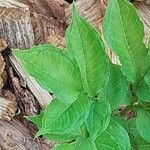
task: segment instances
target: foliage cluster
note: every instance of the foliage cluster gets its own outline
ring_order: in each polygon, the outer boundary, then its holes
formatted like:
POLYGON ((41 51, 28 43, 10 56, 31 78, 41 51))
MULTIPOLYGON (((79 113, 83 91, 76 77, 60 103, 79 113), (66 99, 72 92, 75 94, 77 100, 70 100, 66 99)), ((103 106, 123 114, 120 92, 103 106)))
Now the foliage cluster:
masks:
POLYGON ((133 5, 126 0, 110 0, 106 12, 103 23, 103 35, 109 47, 119 58, 121 66, 112 63, 107 55, 103 41, 97 31, 84 19, 79 15, 74 5, 72 21, 66 32, 66 47, 63 51, 55 47, 48 45, 39 45, 25 51, 14 50, 13 52, 21 61, 23 65, 31 76, 32 76, 46 89, 55 95, 53 100, 40 115, 34 116, 29 116, 26 118, 36 124, 39 130, 36 135, 37 136, 43 135, 45 137, 51 140, 59 142, 60 144, 52 149, 57 150, 129 150, 133 149, 138 150, 150 150, 150 53, 150 49, 143 44, 144 32, 144 27, 133 5), (121 107, 121 111, 117 110, 121 107))

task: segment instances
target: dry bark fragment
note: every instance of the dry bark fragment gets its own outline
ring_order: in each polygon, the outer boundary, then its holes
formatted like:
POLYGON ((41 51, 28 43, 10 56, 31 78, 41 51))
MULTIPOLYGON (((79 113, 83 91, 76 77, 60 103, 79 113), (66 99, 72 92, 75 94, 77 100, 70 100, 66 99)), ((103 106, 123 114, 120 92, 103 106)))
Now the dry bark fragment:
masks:
MULTIPOLYGON (((1 92, 2 86, 3 88, 5 81, 6 83, 7 78, 7 74, 5 70, 5 64, 3 56, 2 56, 0 52, 0 90, 1 92)), ((4 39, 0 39, 0 51, 1 53, 7 46, 6 41, 4 39)))
POLYGON ((0 0, 0 38, 4 38, 11 47, 16 48, 21 48, 23 49, 28 48, 34 45, 34 38, 32 26, 31 27, 30 12, 28 6, 18 2, 10 0, 0 0))
POLYGON ((23 115, 32 115, 37 114, 40 110, 39 104, 38 102, 29 90, 25 89, 23 89, 18 78, 15 76, 13 71, 11 67, 9 69, 9 73, 13 88, 14 88, 15 94, 17 98, 17 100, 19 107, 20 108, 23 115))
POLYGON ((1 52, 7 48, 8 47, 7 43, 4 39, 0 39, 0 52, 1 52))
POLYGON ((47 42, 56 47, 60 48, 64 48, 65 46, 65 38, 59 35, 49 35, 47 39, 47 42))
POLYGON ((2 75, 4 72, 5 67, 5 63, 3 58, 1 54, 0 55, 0 92, 1 90, 4 85, 4 83, 2 75))
POLYGON ((10 92, 9 94, 7 91, 7 97, 8 95, 10 96, 6 98, 0 97, 0 119, 10 120, 15 116, 17 108, 16 105, 17 107, 16 98, 15 100, 13 96, 12 98, 12 93, 10 92))
POLYGON ((0 148, 4 150, 49 150, 51 146, 45 143, 40 140, 34 140, 27 128, 23 125, 17 120, 13 120, 10 122, 2 120, 0 120, 0 148))
POLYGON ((43 43, 47 43, 48 41, 48 37, 51 35, 56 36, 54 35, 64 36, 64 32, 66 27, 65 22, 65 5, 66 5, 63 1, 59 0, 52 0, 54 1, 48 0, 28 0, 32 8, 33 13, 35 18, 36 23, 34 27, 34 31, 36 44, 43 43))

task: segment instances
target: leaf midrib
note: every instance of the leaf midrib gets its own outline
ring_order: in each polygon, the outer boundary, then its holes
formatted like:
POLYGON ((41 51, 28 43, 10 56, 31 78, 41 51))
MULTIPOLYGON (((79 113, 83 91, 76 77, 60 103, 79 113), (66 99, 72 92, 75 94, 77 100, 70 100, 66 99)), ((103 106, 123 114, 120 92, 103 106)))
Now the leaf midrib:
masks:
POLYGON ((122 29, 123 31, 123 37, 124 35, 126 45, 128 49, 128 51, 130 55, 133 62, 134 69, 135 67, 136 69, 135 68, 136 73, 136 78, 138 73, 137 70, 138 70, 136 64, 134 60, 135 60, 133 54, 132 56, 132 52, 128 43, 128 42, 125 32, 124 28, 124 24, 121 16, 120 6, 118 2, 118 0, 116 0, 117 2, 117 7, 119 14, 118 12, 120 20, 122 29))
MULTIPOLYGON (((85 50, 82 42, 79 43, 81 43, 82 51, 82 55, 84 59, 85 68, 84 66, 85 72, 84 79, 86 78, 86 85, 84 86, 88 86, 84 88, 88 88, 87 91, 87 92, 91 90, 89 90, 88 77, 87 70, 86 65, 87 67, 86 59, 84 54, 84 50, 85 50)), ((75 23, 77 27, 77 31, 80 38, 80 41, 82 41, 81 36, 79 30, 78 23, 77 22, 79 21, 75 21, 75 23)), ((80 22, 80 17, 79 19, 77 15, 76 18, 77 20, 78 18, 80 22)), ((83 85, 84 83, 84 82, 83 80, 83 85)), ((80 69, 82 69, 81 67, 80 69)), ((82 18, 81 17, 81 19, 82 19, 82 18)), ((82 23, 82 22, 81 21, 81 23, 82 23)), ((81 72, 81 71, 80 70, 80 72, 81 72)))
MULTIPOLYGON (((51 122, 48 126, 44 126, 44 128, 47 128, 52 125, 55 121, 56 120, 60 117, 61 117, 61 116, 64 112, 68 110, 68 108, 72 106, 78 99, 79 101, 78 97, 72 104, 71 102, 69 106, 68 104, 68 107, 63 111, 61 111, 63 112, 52 121, 54 122, 51 122)), ((81 118, 81 117, 80 116, 80 118, 81 118)), ((42 120, 42 122, 43 122, 43 121, 42 120)), ((76 122, 77 122, 77 121, 76 120, 76 122)), ((42 129, 42 128, 41 127, 41 129, 42 129)))
MULTIPOLYGON (((64 81, 63 83, 62 81, 57 79, 50 74, 45 71, 39 67, 35 64, 31 62, 27 59, 26 60, 23 56, 22 59, 30 64, 35 67, 42 72, 44 73, 42 74, 45 74, 49 76, 53 79, 62 84, 63 85, 64 85, 64 81)), ((67 85, 67 86, 70 90, 70 84, 67 83, 65 86, 67 85)), ((79 92, 81 89, 80 90, 78 89, 75 90, 79 92)))

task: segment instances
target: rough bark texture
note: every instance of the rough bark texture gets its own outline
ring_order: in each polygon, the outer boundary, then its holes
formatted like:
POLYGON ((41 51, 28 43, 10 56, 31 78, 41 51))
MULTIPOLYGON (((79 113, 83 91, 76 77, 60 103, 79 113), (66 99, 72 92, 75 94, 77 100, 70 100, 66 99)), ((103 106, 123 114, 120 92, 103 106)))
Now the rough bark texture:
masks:
POLYGON ((45 143, 40 140, 34 140, 33 137, 28 130, 22 123, 17 120, 13 120, 10 122, 2 120, 0 120, 0 132, 1 130, 0 137, 0 149, 5 150, 49 150, 51 146, 45 143))
POLYGON ((9 91, 4 91, 4 94, 8 97, 6 98, 0 97, 0 119, 11 120, 16 114, 17 107, 15 106, 17 106, 16 99, 14 95, 14 94, 9 91))
POLYGON ((2 78, 4 71, 5 67, 5 63, 3 58, 1 54, 0 55, 0 91, 4 85, 3 76, 2 78))
POLYGON ((0 38, 4 38, 10 46, 10 47, 15 48, 22 48, 22 49, 31 47, 34 43, 34 39, 33 30, 31 25, 30 16, 30 12, 28 6, 25 5, 21 3, 10 0, 0 0, 0 38))
POLYGON ((56 36, 64 36, 64 32, 66 27, 65 20, 65 7, 66 3, 64 1, 58 0, 52 0, 54 1, 48 0, 28 0, 30 4, 30 7, 32 7, 32 9, 35 20, 33 30, 34 28, 35 40, 36 44, 41 43, 47 43, 50 35, 56 36))

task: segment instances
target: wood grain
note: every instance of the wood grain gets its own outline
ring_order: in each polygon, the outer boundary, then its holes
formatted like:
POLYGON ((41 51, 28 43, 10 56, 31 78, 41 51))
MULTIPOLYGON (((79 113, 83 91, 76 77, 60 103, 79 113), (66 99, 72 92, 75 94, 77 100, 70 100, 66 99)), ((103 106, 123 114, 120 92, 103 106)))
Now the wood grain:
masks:
POLYGON ((32 26, 31 27, 30 12, 28 6, 25 5, 21 3, 10 0, 0 0, 0 38, 4 38, 10 46, 12 48, 19 48, 23 49, 28 48, 34 45, 34 36, 32 26))
POLYGON ((9 122, 9 121, 0 120, 0 149, 5 150, 49 150, 51 146, 45 143, 40 140, 33 139, 33 138, 29 131, 21 122, 17 120, 13 120, 9 122))

